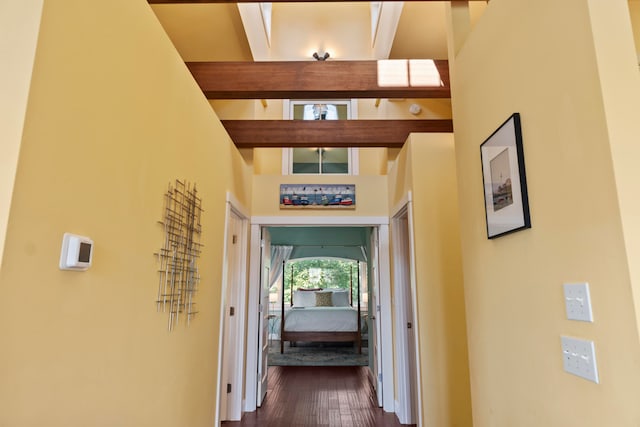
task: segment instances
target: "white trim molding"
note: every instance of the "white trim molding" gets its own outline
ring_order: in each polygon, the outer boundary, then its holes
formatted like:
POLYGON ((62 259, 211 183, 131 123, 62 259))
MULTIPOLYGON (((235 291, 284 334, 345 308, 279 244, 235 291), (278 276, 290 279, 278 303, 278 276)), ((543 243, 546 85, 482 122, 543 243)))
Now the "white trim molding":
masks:
POLYGON ((257 409, 258 377, 258 343, 260 316, 259 305, 260 301, 261 237, 261 226, 252 222, 250 229, 250 254, 249 277, 248 297, 247 328, 247 337, 245 384, 245 412, 252 412, 257 409))
POLYGON ((261 231, 263 227, 276 226, 338 226, 377 227, 379 231, 379 261, 380 293, 379 297, 381 324, 381 342, 386 343, 383 347, 381 365, 383 374, 382 378, 383 410, 389 412, 395 412, 394 395, 394 373, 393 350, 392 301, 390 284, 389 227, 390 218, 386 216, 382 217, 375 216, 327 217, 252 216, 251 221, 250 272, 248 294, 247 339, 245 385, 246 393, 245 409, 248 413, 257 409, 258 361, 258 353, 259 317, 261 244, 261 231))
POLYGON ((394 205, 391 211, 391 217, 394 218, 399 215, 400 212, 406 208, 409 203, 412 203, 412 193, 413 192, 409 191, 404 195, 403 195, 399 201, 394 205))
POLYGON ((248 209, 237 199, 233 193, 227 191, 226 196, 226 202, 231 205, 232 209, 233 209, 244 219, 249 219, 250 217, 249 209, 248 209))
MULTIPOLYGON (((359 148, 348 147, 348 173, 344 174, 295 174, 298 175, 329 175, 333 176, 337 175, 354 176, 359 175, 359 148)), ((358 99, 334 99, 332 100, 322 100, 321 102, 327 104, 340 104, 348 106, 347 116, 347 120, 354 120, 358 118, 358 99)), ((294 100, 286 99, 282 101, 283 109, 283 120, 294 120, 293 110, 295 105, 314 103, 320 102, 316 100, 294 100)), ((281 171, 282 175, 293 175, 293 148, 282 148, 282 160, 281 171)))
MULTIPOLYGON (((222 372, 224 355, 237 357, 245 354, 245 326, 246 310, 245 297, 248 283, 246 275, 248 240, 249 217, 248 212, 231 192, 227 192, 226 199, 223 263, 221 288, 218 348, 219 359, 218 357, 217 376, 218 380, 217 384, 218 398, 215 411, 215 421, 218 426, 222 416, 220 412, 223 385, 222 372), (241 221, 239 240, 239 256, 238 265, 242 267, 230 273, 229 258, 230 226, 230 221, 233 214, 241 221), (236 306, 238 314, 235 318, 237 331, 242 331, 236 340, 234 348, 225 348, 224 339, 227 326, 225 320, 227 305, 231 302, 236 306), (235 286, 231 288, 232 294, 228 295, 229 284, 229 277, 232 273, 236 279, 235 286)), ((231 382, 237 386, 229 396, 226 417, 230 411, 234 420, 240 420, 243 412, 243 396, 241 387, 244 371, 243 364, 235 364, 233 369, 231 382)))
MULTIPOLYGON (((409 298, 411 305, 411 316, 410 321, 412 325, 414 354, 396 358, 396 370, 399 377, 404 379, 398 384, 398 400, 396 404, 396 413, 401 423, 406 424, 414 424, 413 413, 417 418, 417 425, 422 427, 422 405, 420 351, 419 342, 420 332, 417 320, 417 289, 415 247, 415 240, 413 222, 412 195, 410 191, 394 206, 391 223, 394 248, 394 256, 406 257, 408 254, 408 272, 401 268, 400 269, 394 260, 394 283, 405 282, 409 280, 409 298), (410 368, 407 364, 412 363, 412 355, 415 368, 415 396, 411 399, 411 386, 405 380, 409 378, 410 368), (396 224, 406 217, 407 224, 406 235, 401 235, 396 224), (404 253, 403 244, 409 253, 404 253), (411 400, 416 404, 414 408, 411 400)), ((408 309, 406 301, 401 301, 403 295, 399 287, 394 287, 395 295, 396 344, 400 352, 410 348, 404 327, 404 322, 407 318, 406 314, 408 309)))
POLYGON ((373 216, 357 216, 352 217, 346 216, 313 216, 303 217, 281 216, 251 216, 251 224, 259 224, 262 226, 285 226, 290 225, 294 226, 303 225, 309 225, 352 226, 378 226, 384 224, 389 225, 389 217, 373 216))
POLYGON ((390 284, 391 280, 390 260, 389 223, 378 225, 378 252, 379 264, 378 268, 380 293, 378 297, 380 307, 381 331, 382 353, 382 359, 380 362, 382 368, 383 410, 387 412, 395 412, 394 403, 394 387, 393 342, 392 297, 390 284))

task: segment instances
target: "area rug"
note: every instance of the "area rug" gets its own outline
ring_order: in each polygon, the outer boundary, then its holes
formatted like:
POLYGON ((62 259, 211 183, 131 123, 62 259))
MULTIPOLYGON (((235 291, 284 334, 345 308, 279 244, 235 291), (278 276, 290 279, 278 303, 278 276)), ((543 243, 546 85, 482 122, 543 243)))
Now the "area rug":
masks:
POLYGON ((285 349, 283 354, 280 353, 280 345, 279 341, 273 340, 269 350, 268 365, 273 366, 366 366, 369 364, 368 349, 365 342, 362 348, 362 354, 358 354, 356 348, 350 343, 299 343, 294 347, 290 347, 288 341, 285 345, 285 349))

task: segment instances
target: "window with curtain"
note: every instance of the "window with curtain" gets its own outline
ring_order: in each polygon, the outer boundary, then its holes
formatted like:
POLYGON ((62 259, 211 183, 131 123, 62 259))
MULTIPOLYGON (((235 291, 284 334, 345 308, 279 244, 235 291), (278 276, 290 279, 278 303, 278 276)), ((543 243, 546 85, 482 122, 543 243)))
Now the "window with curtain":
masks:
MULTIPOLYGON (((315 148, 290 148, 288 153, 289 173, 294 174, 353 174, 357 168, 353 167, 356 157, 353 152, 358 149, 346 148, 313 147, 315 148)), ((343 100, 341 101, 290 101, 290 119, 297 120, 346 120, 351 119, 351 101, 343 100)))

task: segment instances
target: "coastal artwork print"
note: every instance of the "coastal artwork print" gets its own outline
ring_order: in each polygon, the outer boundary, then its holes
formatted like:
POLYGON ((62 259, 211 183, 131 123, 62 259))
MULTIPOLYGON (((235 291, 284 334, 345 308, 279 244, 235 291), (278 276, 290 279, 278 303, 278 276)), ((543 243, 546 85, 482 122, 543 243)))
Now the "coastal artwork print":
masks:
POLYGON ((506 148, 490 161, 490 167, 491 173, 493 209, 497 211, 513 204, 513 199, 508 151, 506 148))
POLYGON ((520 117, 519 113, 515 113, 480 145, 484 190, 485 209, 487 228, 487 237, 491 239, 523 229, 531 228, 528 198, 520 117))
POLYGON ((356 203, 355 185, 351 184, 324 184, 320 185, 312 184, 280 184, 280 199, 279 201, 281 209, 355 209, 356 203))

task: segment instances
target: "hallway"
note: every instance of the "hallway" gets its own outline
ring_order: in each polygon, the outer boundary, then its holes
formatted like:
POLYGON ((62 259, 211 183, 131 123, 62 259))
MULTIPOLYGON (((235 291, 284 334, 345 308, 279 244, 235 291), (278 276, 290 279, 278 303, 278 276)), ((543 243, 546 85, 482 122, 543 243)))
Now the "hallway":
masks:
POLYGON ((394 414, 383 412, 376 404, 375 393, 367 377, 367 367, 269 367, 269 387, 263 406, 255 412, 246 413, 241 422, 223 422, 222 426, 235 427, 248 427, 252 426, 271 427, 297 426, 301 427, 326 426, 337 427, 356 426, 397 427, 401 426, 394 414))

